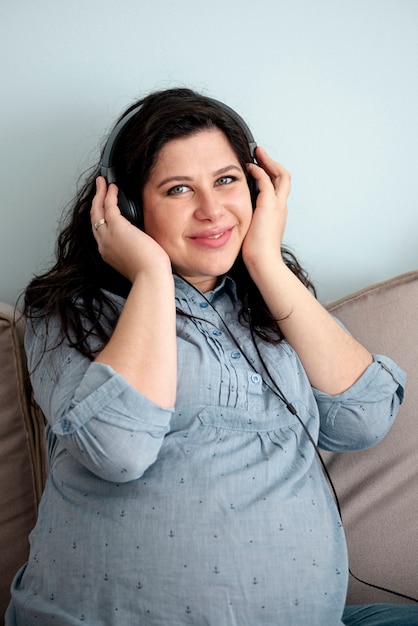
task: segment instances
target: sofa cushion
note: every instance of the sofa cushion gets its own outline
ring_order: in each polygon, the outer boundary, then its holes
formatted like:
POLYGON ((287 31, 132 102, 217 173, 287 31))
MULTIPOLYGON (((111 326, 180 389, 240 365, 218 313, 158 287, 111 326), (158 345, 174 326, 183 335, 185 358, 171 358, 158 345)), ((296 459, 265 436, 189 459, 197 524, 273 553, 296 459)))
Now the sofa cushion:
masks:
POLYGON ((9 589, 11 581, 18 568, 27 560, 28 550, 28 535, 34 525, 45 474, 45 459, 43 451, 43 429, 41 417, 30 403, 30 397, 25 360, 22 348, 22 322, 15 326, 13 322, 14 311, 10 306, 0 303, 0 494, 0 560, 1 564, 0 581, 0 615, 3 614, 10 598, 9 589))
MULTIPOLYGON (((347 537, 351 570, 357 576, 368 582, 408 594, 416 598, 418 594, 418 374, 417 370, 418 352, 418 270, 370 287, 330 305, 329 310, 345 324, 352 334, 372 352, 385 354, 395 360, 407 373, 406 396, 394 425, 384 440, 374 447, 364 451, 339 454, 323 453, 341 504, 343 521, 347 537)), ((350 578, 349 603, 386 601, 396 602, 402 599, 366 586, 350 578)))

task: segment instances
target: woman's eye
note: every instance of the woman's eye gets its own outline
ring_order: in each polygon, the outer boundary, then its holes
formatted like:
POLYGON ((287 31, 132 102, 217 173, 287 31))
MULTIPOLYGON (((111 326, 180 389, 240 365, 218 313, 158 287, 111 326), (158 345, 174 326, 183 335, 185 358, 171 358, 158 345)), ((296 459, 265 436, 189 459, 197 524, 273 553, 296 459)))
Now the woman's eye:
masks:
POLYGON ((168 195, 179 195, 189 190, 189 187, 186 185, 176 185, 168 190, 168 195))
POLYGON ((223 176, 216 181, 216 185, 227 185, 235 181, 236 179, 235 177, 231 176, 223 176))

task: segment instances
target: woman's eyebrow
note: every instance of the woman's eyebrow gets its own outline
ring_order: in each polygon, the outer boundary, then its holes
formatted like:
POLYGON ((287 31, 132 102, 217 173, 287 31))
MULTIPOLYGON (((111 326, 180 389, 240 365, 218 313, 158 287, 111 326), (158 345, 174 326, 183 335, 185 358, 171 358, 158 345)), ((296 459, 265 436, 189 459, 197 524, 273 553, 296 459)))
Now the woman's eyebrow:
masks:
POLYGON ((234 164, 231 164, 219 169, 214 172, 213 171, 213 176, 218 176, 226 173, 232 170, 236 170, 240 172, 242 172, 242 168, 234 164))
POLYGON ((175 182, 190 182, 193 180, 192 177, 184 175, 175 175, 164 179, 158 183, 157 187, 159 188, 163 186, 168 183, 175 182))

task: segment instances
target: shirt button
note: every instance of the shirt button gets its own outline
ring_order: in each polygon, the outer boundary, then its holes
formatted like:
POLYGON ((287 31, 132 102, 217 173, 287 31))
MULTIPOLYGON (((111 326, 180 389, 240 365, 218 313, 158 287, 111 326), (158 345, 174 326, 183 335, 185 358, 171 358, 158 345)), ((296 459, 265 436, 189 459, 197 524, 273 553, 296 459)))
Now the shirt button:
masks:
POLYGON ((209 304, 205 301, 202 302, 198 305, 202 308, 208 308, 209 304))
POLYGON ((241 355, 239 351, 236 351, 231 353, 231 358, 234 359, 238 359, 242 356, 241 355))
POLYGON ((254 384, 258 384, 260 382, 261 378, 258 374, 252 374, 251 376, 251 380, 254 384))

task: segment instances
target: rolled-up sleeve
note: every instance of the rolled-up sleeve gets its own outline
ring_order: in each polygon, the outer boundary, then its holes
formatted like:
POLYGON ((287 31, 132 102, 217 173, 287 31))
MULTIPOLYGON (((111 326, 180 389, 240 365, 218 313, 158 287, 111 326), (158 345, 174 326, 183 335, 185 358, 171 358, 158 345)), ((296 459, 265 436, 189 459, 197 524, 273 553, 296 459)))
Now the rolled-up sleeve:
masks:
MULTIPOLYGON (((45 350, 44 334, 35 331, 32 325, 28 326, 25 339, 25 345, 35 398, 46 418, 52 431, 71 455, 97 476, 115 482, 126 482, 139 478, 156 459, 171 419, 172 410, 160 407, 138 392, 120 375, 109 366, 85 358, 77 351, 64 343, 52 350, 45 350)), ((51 340, 54 334, 49 326, 49 335, 51 340)))
POLYGON ((348 390, 338 395, 330 396, 314 388, 314 394, 319 408, 320 418, 320 425, 319 444, 323 449, 336 452, 352 450, 358 450, 370 447, 384 438, 394 421, 403 399, 406 375, 390 358, 380 355, 374 355, 373 362, 364 373, 348 390))

